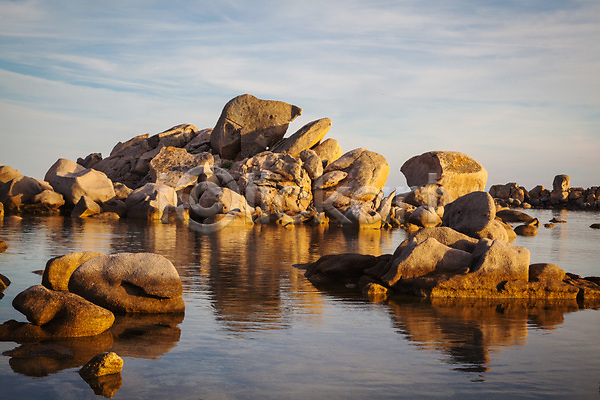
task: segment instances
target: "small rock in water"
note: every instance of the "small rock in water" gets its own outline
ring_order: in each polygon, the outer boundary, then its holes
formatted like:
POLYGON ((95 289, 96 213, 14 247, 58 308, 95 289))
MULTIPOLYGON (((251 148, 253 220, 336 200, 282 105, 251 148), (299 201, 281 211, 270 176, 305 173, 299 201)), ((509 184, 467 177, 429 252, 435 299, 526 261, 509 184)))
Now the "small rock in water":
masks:
POLYGON ((553 223, 548 223, 544 224, 544 227, 547 228, 554 228, 555 226, 555 224, 553 223))
POLYGON ((524 236, 536 236, 537 234, 537 228, 533 225, 523 224, 525 225, 520 225, 514 228, 514 230, 517 235, 524 236))
POLYGON ((5 241, 0 241, 0 253, 5 251, 8 247, 5 241))
POLYGON ((590 228, 596 229, 600 229, 600 223, 595 223, 591 225, 590 224, 590 228))
POLYGON ((552 218, 550 221, 550 222, 555 223, 566 223, 567 221, 560 219, 556 218, 552 218))
POLYGON ((120 372, 123 366, 123 359, 113 352, 107 352, 98 354, 85 364, 79 371, 82 376, 89 377, 95 376, 95 377, 112 374, 120 372))

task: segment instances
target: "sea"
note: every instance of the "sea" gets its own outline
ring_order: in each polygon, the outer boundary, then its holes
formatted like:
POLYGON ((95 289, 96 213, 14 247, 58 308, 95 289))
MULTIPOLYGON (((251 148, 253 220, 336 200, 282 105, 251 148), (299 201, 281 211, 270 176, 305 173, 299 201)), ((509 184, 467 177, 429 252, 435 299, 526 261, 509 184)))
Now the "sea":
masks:
MULTIPOLYGON (((0 272, 12 281, 0 300, 0 323, 11 319, 27 321, 11 304, 15 296, 28 287, 41 283, 41 272, 50 258, 78 251, 95 251, 107 254, 130 252, 153 252, 165 256, 175 265, 182 279, 186 315, 119 316, 110 330, 96 337, 26 343, 0 342, 0 399, 455 399, 600 399, 600 310, 597 305, 574 301, 462 300, 406 298, 370 299, 352 288, 316 289, 296 265, 311 262, 326 254, 355 253, 378 255, 392 253, 407 236, 403 230, 348 230, 335 226, 297 226, 291 229, 271 225, 229 226, 215 232, 200 232, 181 222, 155 223, 127 220, 108 221, 51 216, 0 219, 0 238, 9 248, 0 255, 0 272), (96 354, 114 350, 125 361, 120 374, 92 382, 84 380, 77 371, 96 354)), ((542 223, 536 237, 519 237, 512 243, 529 248, 532 263, 549 262, 581 276, 600 276, 600 231, 589 226, 600 221, 600 212, 553 210, 524 210, 542 223), (554 217, 566 221, 551 228, 542 227, 554 217)))

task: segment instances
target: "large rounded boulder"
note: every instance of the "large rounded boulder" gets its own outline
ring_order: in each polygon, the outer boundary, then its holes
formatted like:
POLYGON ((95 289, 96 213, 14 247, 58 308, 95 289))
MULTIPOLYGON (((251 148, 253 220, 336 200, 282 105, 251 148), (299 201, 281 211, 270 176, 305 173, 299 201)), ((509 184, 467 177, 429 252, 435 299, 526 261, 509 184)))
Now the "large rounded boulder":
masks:
POLYGON ((224 159, 232 160, 241 155, 241 158, 247 158, 271 148, 282 139, 286 132, 290 122, 302 113, 302 108, 280 101, 262 100, 248 94, 244 94, 234 98, 225 105, 213 131, 211 135, 211 146, 224 159))
POLYGON ((161 255, 150 253, 121 253, 113 255, 102 255, 90 259, 78 267, 72 274, 68 287, 70 292, 78 294, 83 297, 116 313, 175 313, 184 311, 184 303, 182 297, 182 285, 178 272, 170 261, 161 255))

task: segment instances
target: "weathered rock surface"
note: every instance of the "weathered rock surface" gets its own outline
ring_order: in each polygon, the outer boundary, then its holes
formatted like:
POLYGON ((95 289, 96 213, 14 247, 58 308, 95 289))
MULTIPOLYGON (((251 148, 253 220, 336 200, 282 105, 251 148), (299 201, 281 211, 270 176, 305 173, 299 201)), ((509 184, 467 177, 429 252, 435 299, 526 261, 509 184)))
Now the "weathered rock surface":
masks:
POLYGON ((0 186, 16 178, 20 178, 24 176, 17 170, 7 165, 0 165, 0 186))
POLYGON ((211 166, 215 164, 214 156, 207 152, 196 154, 190 154, 185 149, 170 146, 161 148, 160 152, 149 162, 149 172, 153 182, 170 186, 177 190, 188 185, 187 181, 182 184, 181 179, 187 172, 193 168, 204 165, 211 166))
POLYGON ((300 158, 303 164, 303 167, 307 172, 311 180, 315 180, 323 174, 323 163, 321 159, 317 154, 317 153, 310 149, 304 149, 300 154, 300 158))
POLYGON ((80 375, 87 377, 96 377, 119 373, 123 367, 123 359, 114 352, 104 352, 96 355, 83 366, 79 371, 80 375))
POLYGON ((286 153, 291 155, 294 157, 298 157, 303 150, 310 149, 320 143, 331 127, 331 120, 328 118, 324 118, 308 123, 288 138, 283 139, 273 147, 272 151, 275 153, 286 153))
POLYGON ((337 208, 347 206, 353 200, 361 202, 374 200, 384 186, 389 174, 389 165, 384 157, 377 153, 365 149, 359 148, 345 154, 337 160, 326 167, 322 176, 313 183, 315 207, 326 210, 333 206, 337 208), (336 179, 331 180, 334 175, 336 179))
POLYGON ((72 205, 76 204, 82 196, 86 196, 94 202, 101 203, 115 197, 114 187, 111 180, 102 172, 92 169, 85 169, 80 165, 72 161, 64 159, 59 159, 46 173, 45 180, 51 184, 55 191, 63 195, 67 203, 72 205))
POLYGON ((482 165, 467 155, 458 152, 442 151, 431 151, 412 158, 405 162, 401 168, 401 172, 406 176, 407 183, 410 187, 417 186, 421 186, 433 183, 443 186, 450 194, 455 199, 471 192, 484 190, 487 179, 487 172, 482 165))
POLYGON ((73 272, 82 264, 92 258, 103 255, 102 253, 86 251, 87 252, 79 252, 71 253, 48 260, 42 276, 42 285, 50 290, 59 291, 68 291, 68 283, 73 272))
MULTIPOLYGON (((2 296, 2 292, 9 286, 11 282, 9 278, 2 274, 0 274, 0 299, 2 296)), ((0 253, 6 250, 6 244, 4 241, 0 241, 0 253)))
MULTIPOLYGON (((412 238, 419 244, 429 238, 435 239, 443 245, 468 252, 472 252, 475 248, 478 242, 478 240, 448 227, 439 227, 426 228, 418 231, 412 238)), ((406 240, 400 244, 399 249, 404 249, 411 240, 406 240)))
POLYGON ((387 262, 391 256, 385 256, 377 257, 369 255, 353 254, 341 254, 337 255, 325 255, 315 262, 303 265, 296 265, 300 268, 306 268, 305 276, 315 285, 337 283, 354 283, 363 275, 365 270, 373 267, 383 259, 387 262))
POLYGON ((442 220, 436 212, 434 208, 430 206, 419 206, 413 211, 408 219, 408 222, 421 227, 426 228, 434 227, 442 224, 442 220))
POLYGON ((4 206, 8 212, 15 213, 20 212, 26 204, 32 203, 34 198, 42 192, 42 188, 36 179, 25 176, 16 177, 0 186, 0 202, 4 204, 4 206))
POLYGON ((177 195, 173 187, 162 184, 148 183, 146 185, 133 191, 127 198, 125 202, 127 209, 127 217, 132 218, 151 220, 160 220, 166 208, 171 206, 176 207, 178 203, 177 195))
POLYGON ((355 204, 350 206, 344 215, 347 219, 349 224, 360 229, 380 229, 382 225, 382 219, 380 214, 376 211, 370 208, 363 204, 355 204))
POLYGON ((70 292, 78 294, 83 297, 114 312, 121 313, 168 313, 184 311, 184 303, 181 297, 182 293, 182 284, 176 269, 170 261, 161 255, 149 253, 122 253, 113 255, 103 255, 92 258, 82 264, 72 273, 68 288, 70 292))
POLYGON ((244 94, 234 98, 225 105, 211 135, 211 144, 214 150, 224 159, 233 160, 240 156, 244 158, 251 157, 268 149, 283 138, 287 130, 289 123, 302 113, 301 108, 279 101, 262 100, 248 94, 244 94))
POLYGON ((413 205, 417 207, 422 206, 443 207, 455 200, 454 198, 444 187, 437 184, 427 184, 416 188, 404 197, 404 202, 413 205))
POLYGON ((338 141, 332 138, 328 138, 313 148, 313 149, 321 159, 323 163, 323 167, 327 167, 327 166, 341 157, 344 153, 338 141))
POLYGON ((31 324, 17 322, 12 320, 0 325, 0 340, 16 340, 39 339, 62 337, 77 337, 98 335, 111 327, 114 321, 114 315, 108 310, 94 304, 75 294, 50 290, 40 285, 36 285, 27 289, 16 296, 13 301, 13 306, 25 315, 31 324))
POLYGON ((302 161, 287 154, 267 152, 263 152, 253 157, 235 164, 231 170, 231 174, 236 181, 241 194, 244 194, 249 205, 253 207, 260 207, 265 214, 272 215, 279 213, 284 213, 293 215, 306 210, 312 201, 311 180, 307 172, 302 165, 302 161))
POLYGON ((404 249, 400 255, 391 262, 388 270, 380 279, 388 286, 393 286, 401 279, 408 279, 422 276, 433 273, 467 273, 474 257, 468 252, 456 249, 443 245, 435 239, 430 237, 421 242, 414 240, 404 249))
POLYGON ((480 191, 476 191, 460 197, 445 206, 443 220, 443 225, 473 237, 479 237, 477 233, 482 231, 495 219, 496 211, 495 205, 492 198, 488 193, 480 191))
POLYGON ((84 195, 79 198, 79 200, 73 209, 71 213, 71 217, 76 218, 83 218, 97 214, 101 213, 102 209, 99 204, 98 204, 88 197, 84 195))

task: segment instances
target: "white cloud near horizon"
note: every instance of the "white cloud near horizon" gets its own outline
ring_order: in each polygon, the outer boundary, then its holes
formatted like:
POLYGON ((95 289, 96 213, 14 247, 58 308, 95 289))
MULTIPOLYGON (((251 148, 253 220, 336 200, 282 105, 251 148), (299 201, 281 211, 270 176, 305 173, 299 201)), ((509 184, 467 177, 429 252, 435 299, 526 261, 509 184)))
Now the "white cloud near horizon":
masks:
POLYGON ((334 121, 329 136, 338 139, 345 151, 361 146, 383 154, 391 164, 390 187, 405 184, 398 168, 410 157, 431 150, 456 150, 469 154, 486 166, 490 184, 516 181, 529 188, 539 183, 549 186, 555 173, 568 173, 576 186, 600 185, 600 168, 593 160, 600 146, 600 3, 593 1, 478 2, 408 1, 289 2, 259 1, 251 3, 231 0, 226 2, 181 1, 173 2, 56 2, 0 0, 0 139, 0 162, 40 178, 57 158, 83 156, 96 151, 106 156, 115 143, 145 132, 156 133, 184 121, 202 128, 213 126, 225 102, 243 92, 302 106, 304 113, 291 125, 290 132, 317 118, 328 116, 334 121), (29 150, 38 140, 44 147, 32 154, 29 150), (42 134, 57 138, 50 142, 42 134))

